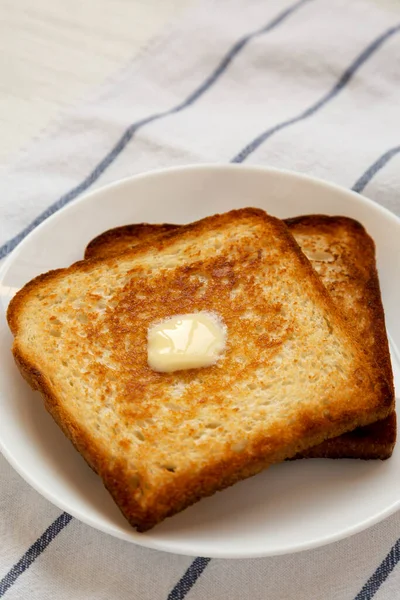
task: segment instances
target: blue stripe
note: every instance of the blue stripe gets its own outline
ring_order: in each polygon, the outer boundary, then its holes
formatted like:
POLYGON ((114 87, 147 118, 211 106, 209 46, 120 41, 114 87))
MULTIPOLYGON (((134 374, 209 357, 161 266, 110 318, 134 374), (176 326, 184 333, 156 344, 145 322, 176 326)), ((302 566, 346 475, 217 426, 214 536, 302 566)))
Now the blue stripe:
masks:
POLYGON ((68 514, 64 512, 53 522, 25 553, 22 557, 10 570, 0 582, 0 599, 15 582, 32 564, 36 559, 47 547, 63 528, 71 521, 72 517, 68 514))
POLYGON ((115 145, 82 182, 65 194, 50 206, 22 231, 0 247, 0 259, 8 254, 33 230, 47 218, 70 202, 87 189, 98 179, 117 158, 133 138, 137 131, 148 124, 179 112, 187 108, 197 101, 205 92, 209 90, 227 69, 234 59, 247 45, 250 41, 257 37, 273 30, 298 9, 312 0, 300 0, 277 15, 274 19, 264 26, 240 38, 227 53, 216 68, 199 87, 194 90, 183 102, 168 110, 151 115, 129 126, 115 145))
POLYGON ((362 192, 372 179, 391 159, 393 157, 400 152, 400 146, 398 146, 393 148, 386 152, 378 158, 378 160, 371 165, 357 181, 352 188, 353 191, 360 193, 362 192))
POLYGON ((327 93, 318 101, 303 112, 297 116, 282 122, 265 131, 257 137, 244 148, 233 158, 231 162, 236 163, 241 163, 262 144, 274 134, 288 127, 306 119, 314 114, 325 105, 335 98, 339 93, 350 81, 361 66, 389 39, 395 34, 400 31, 400 24, 389 29, 382 34, 367 47, 353 62, 346 70, 331 90, 327 93))
POLYGON ((168 600, 183 600, 187 594, 194 585, 204 570, 207 566, 211 559, 209 558, 197 557, 191 564, 178 582, 168 596, 168 600))
POLYGON ((398 563, 400 559, 400 538, 393 546, 388 554, 361 590, 357 595, 354 600, 371 600, 398 563))

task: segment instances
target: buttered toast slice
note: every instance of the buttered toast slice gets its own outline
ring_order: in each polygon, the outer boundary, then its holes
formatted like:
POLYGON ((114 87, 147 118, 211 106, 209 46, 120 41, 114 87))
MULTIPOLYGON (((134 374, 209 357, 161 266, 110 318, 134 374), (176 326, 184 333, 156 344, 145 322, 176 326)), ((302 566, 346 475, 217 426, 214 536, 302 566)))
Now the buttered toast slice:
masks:
MULTIPOLYGON (((393 379, 382 304, 376 267, 374 243, 361 224, 351 218, 320 215, 308 215, 286 220, 286 224, 299 245, 308 258, 346 320, 351 323, 368 356, 368 362, 377 362, 389 383, 389 402, 393 409, 391 415, 381 421, 328 440, 302 453, 302 457, 388 459, 392 454, 396 439, 396 421, 393 379)), ((142 243, 148 243, 159 235, 180 226, 168 224, 138 224, 118 227, 100 234, 89 243, 85 253, 86 258, 110 256, 120 254, 142 243)))
POLYGON ((8 321, 15 338, 12 351, 20 370, 32 387, 42 392, 47 409, 93 469, 99 474, 128 521, 142 532, 194 502, 327 439, 385 417, 391 409, 386 379, 377 367, 369 364, 315 272, 282 222, 256 209, 244 209, 214 216, 163 234, 156 240, 115 257, 88 260, 37 277, 16 294, 8 308, 8 321), (147 364, 147 328, 167 317, 200 311, 215 313, 224 323, 227 331, 226 348, 215 364, 208 367, 167 373, 154 372, 147 364))

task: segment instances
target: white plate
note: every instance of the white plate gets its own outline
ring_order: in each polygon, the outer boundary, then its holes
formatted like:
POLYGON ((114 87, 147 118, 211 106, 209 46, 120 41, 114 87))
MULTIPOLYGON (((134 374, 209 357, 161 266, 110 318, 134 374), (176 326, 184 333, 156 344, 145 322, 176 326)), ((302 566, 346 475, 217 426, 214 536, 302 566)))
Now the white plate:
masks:
MULTIPOLYGON (((0 397, 0 443, 4 455, 25 480, 52 502, 84 522, 104 532, 144 546, 181 554, 234 558, 276 555, 308 549, 335 541, 367 528, 400 508, 400 447, 389 461, 323 460, 306 460, 278 465, 261 474, 200 502, 145 534, 138 534, 126 523, 101 483, 62 434, 18 373, 9 350, 11 339, 2 309, 0 325, 0 362, 1 366, 0 397)), ((400 367, 395 348, 400 346, 400 322, 397 315, 400 302, 400 220, 383 208, 345 189, 300 175, 276 170, 238 166, 198 166, 162 171, 128 179, 87 195, 56 214, 31 233, 5 262, 0 279, 1 305, 5 309, 13 293, 33 276, 53 268, 65 266, 82 257, 86 243, 95 235, 113 226, 143 221, 183 223, 237 207, 258 206, 279 217, 311 213, 341 214, 359 219, 371 233, 377 245, 378 264, 388 327, 391 336, 393 365, 398 378, 400 367)))

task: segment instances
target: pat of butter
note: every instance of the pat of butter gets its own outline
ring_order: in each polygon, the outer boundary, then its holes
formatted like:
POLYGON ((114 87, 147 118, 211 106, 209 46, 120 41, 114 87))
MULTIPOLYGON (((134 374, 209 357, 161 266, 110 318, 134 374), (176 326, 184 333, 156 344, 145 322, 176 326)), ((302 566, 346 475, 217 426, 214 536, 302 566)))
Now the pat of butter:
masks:
POLYGON ((225 347, 226 339, 226 327, 218 317, 212 313, 204 312, 199 312, 174 316, 151 326, 148 331, 148 363, 151 369, 158 372, 171 372, 179 370, 198 368, 209 366, 215 363, 225 347))

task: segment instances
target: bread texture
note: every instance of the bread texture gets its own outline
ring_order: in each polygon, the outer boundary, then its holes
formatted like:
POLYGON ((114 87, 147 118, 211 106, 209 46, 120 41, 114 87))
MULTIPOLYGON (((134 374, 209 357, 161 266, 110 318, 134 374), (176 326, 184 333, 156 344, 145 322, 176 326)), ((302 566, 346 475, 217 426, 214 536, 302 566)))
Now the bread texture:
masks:
POLYGON ((378 365, 367 365, 365 355, 310 264, 283 223, 258 209, 243 209, 211 217, 161 234, 158 238, 115 257, 88 260, 37 277, 16 294, 8 307, 8 322, 14 336, 13 353, 17 364, 30 385, 41 392, 48 410, 85 459, 100 476, 127 520, 142 532, 198 500, 330 438, 386 417, 392 409, 388 384, 378 365), (205 310, 218 314, 228 329, 225 353, 210 367, 170 373, 154 373, 147 364, 147 330, 154 322, 172 315, 205 310))
MULTIPOLYGON (((392 412, 386 419, 326 441, 301 453, 297 458, 339 458, 386 459, 390 457, 394 449, 397 433, 393 379, 376 263, 374 242, 359 222, 347 217, 319 215, 308 215, 285 220, 285 222, 302 250, 306 255, 347 322, 353 327, 366 352, 368 363, 378 363, 389 384, 388 401, 392 407, 392 412)), ((138 224, 123 226, 106 231, 95 238, 88 244, 85 254, 86 258, 118 255, 140 244, 154 240, 160 235, 180 226, 169 224, 138 224)))

